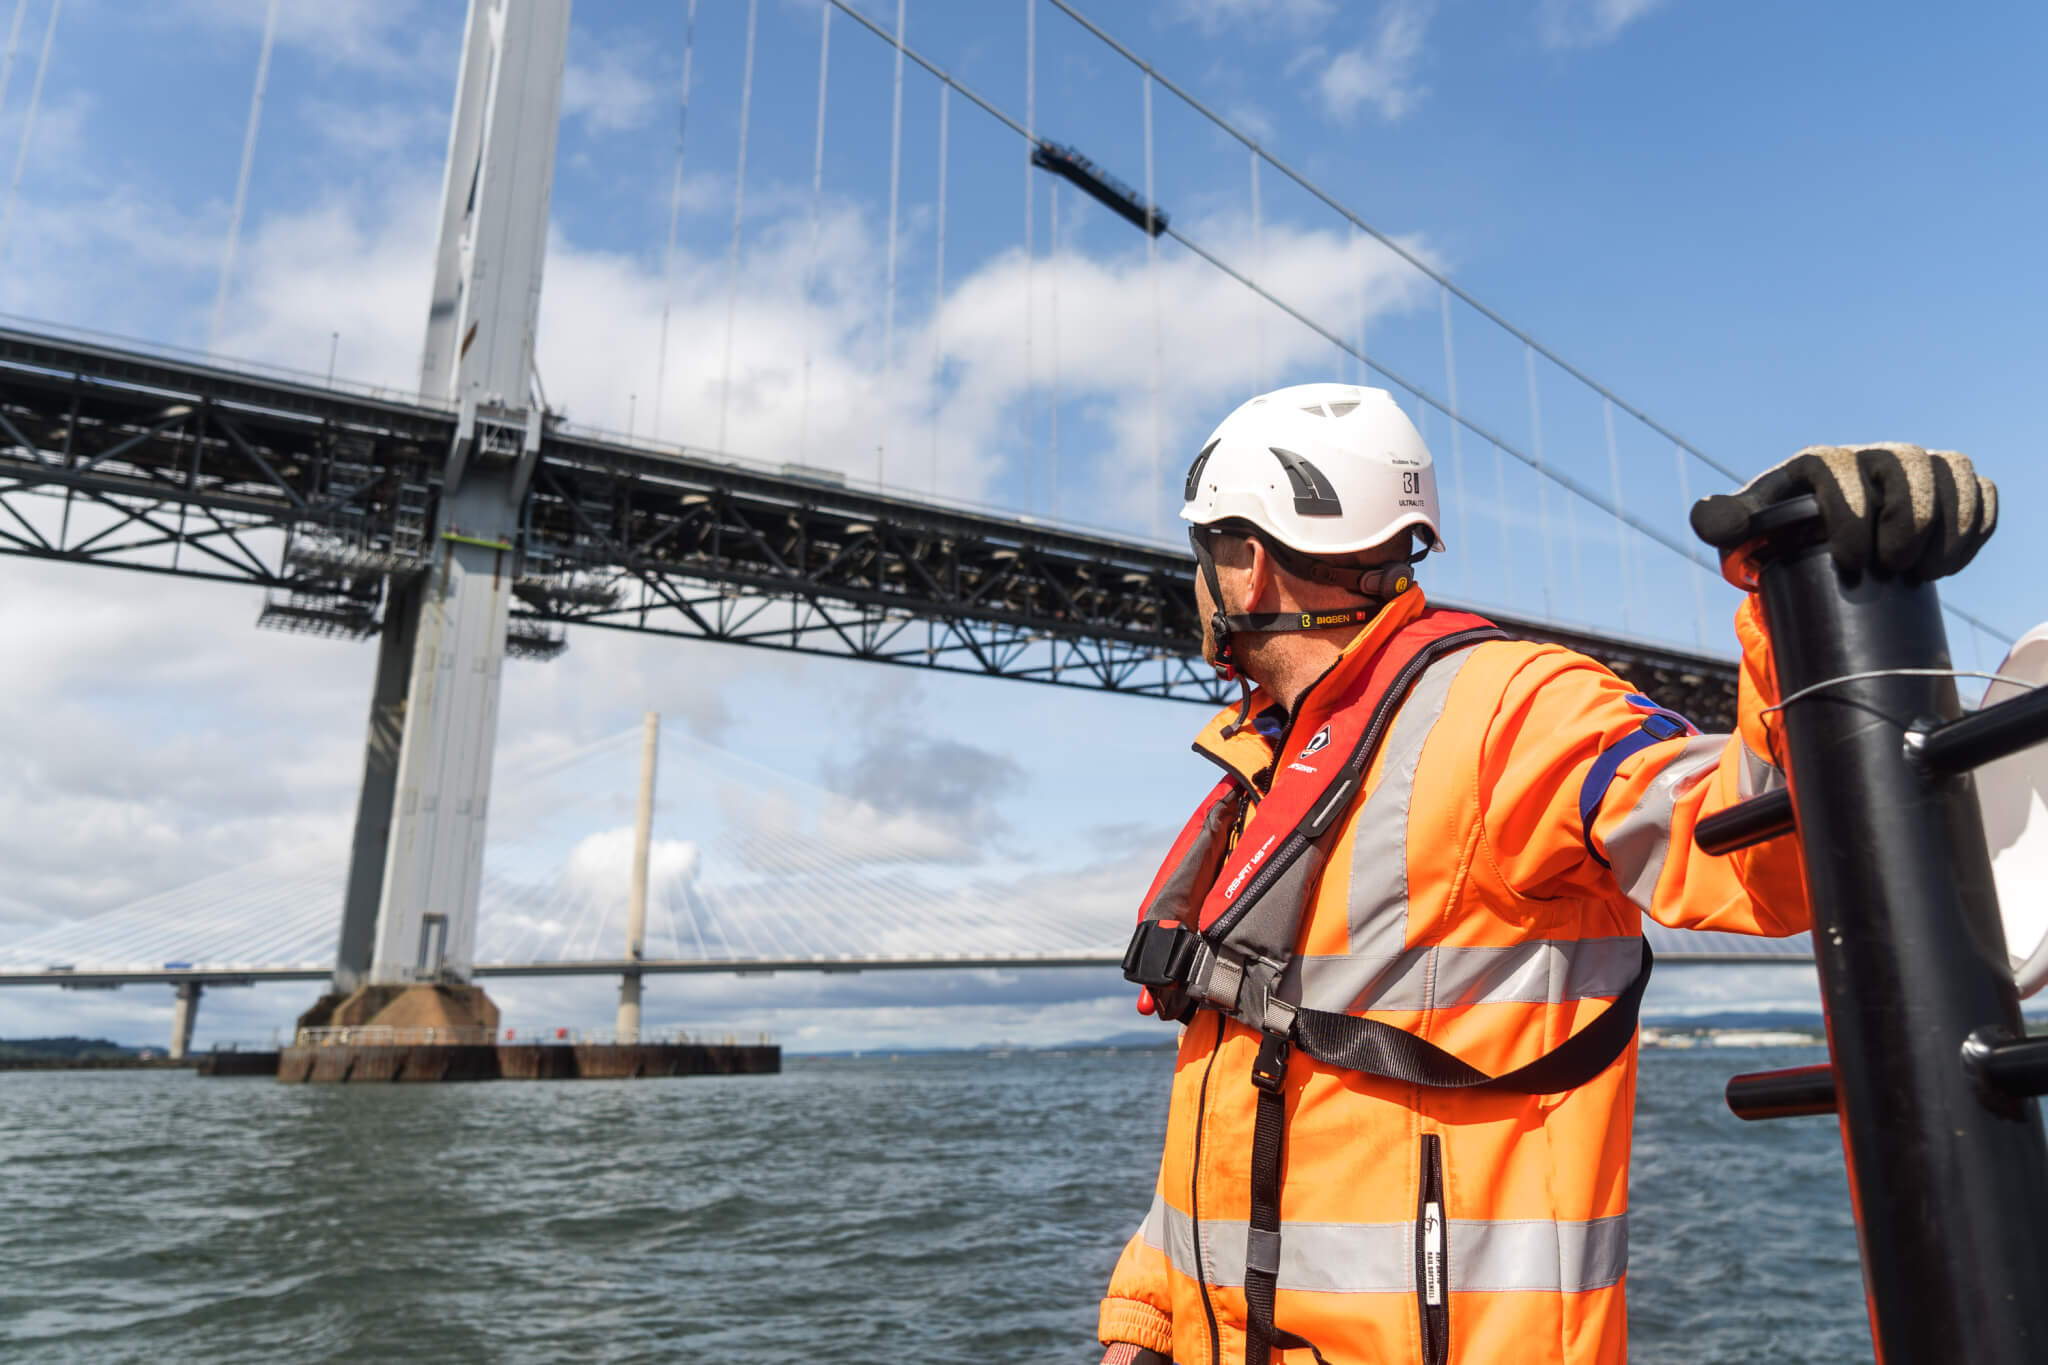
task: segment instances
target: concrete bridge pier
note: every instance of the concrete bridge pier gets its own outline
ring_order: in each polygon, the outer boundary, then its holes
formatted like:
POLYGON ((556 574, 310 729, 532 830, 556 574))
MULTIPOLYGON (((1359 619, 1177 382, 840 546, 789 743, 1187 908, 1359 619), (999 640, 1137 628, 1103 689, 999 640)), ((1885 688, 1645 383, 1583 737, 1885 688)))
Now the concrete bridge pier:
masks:
MULTIPOLYGON (((642 760, 627 928, 626 959, 632 963, 643 960, 653 804, 659 740, 659 714, 650 711, 644 718, 642 760)), ((642 972, 628 971, 622 974, 615 1030, 616 1041, 621 1044, 639 1043, 641 1024, 642 972)))
POLYGON ((521 514, 539 453, 544 415, 536 394, 533 355, 570 14, 570 0, 471 0, 445 172, 440 232, 421 372, 422 398, 454 407, 457 426, 436 487, 418 573, 390 584, 372 702, 362 787, 332 991, 301 1018, 301 1028, 399 1027, 489 1033, 498 1013, 480 988, 470 984, 500 682, 514 582, 522 571, 521 514))
POLYGON ((188 1055, 196 1021, 200 999, 203 993, 203 984, 197 981, 183 981, 176 984, 174 1010, 168 1056, 174 1060, 182 1060, 188 1055))

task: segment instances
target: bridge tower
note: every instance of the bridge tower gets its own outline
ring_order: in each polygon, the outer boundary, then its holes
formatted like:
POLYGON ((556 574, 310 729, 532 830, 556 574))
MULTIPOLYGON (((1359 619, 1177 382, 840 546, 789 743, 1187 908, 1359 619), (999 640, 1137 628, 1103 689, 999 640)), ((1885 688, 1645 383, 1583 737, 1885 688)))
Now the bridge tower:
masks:
POLYGON ((359 1023, 406 987, 426 983, 474 997, 477 1024, 495 1026, 496 1011, 468 981, 473 956, 491 771, 521 508, 539 455, 543 410, 536 398, 533 361, 571 0, 471 0, 444 180, 435 275, 421 369, 421 397, 457 409, 457 434, 445 460, 425 571, 389 589, 375 677, 367 746, 332 994, 303 1023, 359 1023), (333 1006, 367 986, 362 1006, 336 1016, 333 1006))

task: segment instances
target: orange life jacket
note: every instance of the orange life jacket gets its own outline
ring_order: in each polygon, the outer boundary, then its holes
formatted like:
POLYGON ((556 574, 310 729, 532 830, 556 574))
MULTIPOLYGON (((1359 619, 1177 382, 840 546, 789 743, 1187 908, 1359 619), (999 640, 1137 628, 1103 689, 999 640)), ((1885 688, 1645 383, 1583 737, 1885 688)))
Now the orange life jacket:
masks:
MULTIPOLYGON (((1506 641, 1475 618, 1431 612, 1410 592, 1372 624, 1304 700, 1281 746, 1217 717, 1196 746, 1231 772, 1183 832, 1146 899, 1154 963, 1177 954, 1182 1001, 1163 991, 1165 1008, 1189 1007, 1154 1207, 1121 1260, 1102 1311, 1101 1338, 1170 1354, 1180 1365, 1281 1360, 1611 1362, 1625 1357, 1626 1167, 1633 1092, 1633 1010, 1647 967, 1638 916, 1779 934, 1804 928, 1803 894, 1790 841, 1709 862, 1690 850, 1691 823, 1771 780, 1772 768, 1744 740, 1694 736, 1595 663, 1558 648, 1506 641)), ((1756 677, 1768 654, 1744 675, 1745 731, 1761 733, 1756 677)))

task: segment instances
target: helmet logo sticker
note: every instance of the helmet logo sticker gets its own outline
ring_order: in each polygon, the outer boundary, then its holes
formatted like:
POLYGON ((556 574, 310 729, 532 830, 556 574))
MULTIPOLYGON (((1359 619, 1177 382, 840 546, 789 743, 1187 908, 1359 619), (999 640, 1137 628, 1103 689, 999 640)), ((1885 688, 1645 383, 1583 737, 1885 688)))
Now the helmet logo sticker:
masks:
POLYGON ((1312 755, 1327 747, 1331 740, 1330 727, 1326 725, 1314 735, 1301 752, 1302 758, 1312 755))
POLYGON ((1198 493, 1200 476, 1209 458, 1220 442, 1220 438, 1212 440, 1201 450, 1188 470, 1184 488, 1184 502, 1193 502, 1198 493))
POLYGON ((1342 515, 1342 507, 1334 488, 1325 475, 1312 463, 1298 454, 1276 447, 1268 447, 1288 475, 1294 495, 1294 510, 1298 515, 1312 517, 1336 517, 1342 515))

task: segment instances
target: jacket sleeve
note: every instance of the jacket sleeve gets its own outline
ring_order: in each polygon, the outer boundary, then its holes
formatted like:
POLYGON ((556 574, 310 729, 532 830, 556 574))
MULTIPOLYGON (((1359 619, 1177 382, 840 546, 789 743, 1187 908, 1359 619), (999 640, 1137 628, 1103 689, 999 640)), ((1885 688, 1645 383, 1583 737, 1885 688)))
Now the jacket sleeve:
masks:
POLYGON ((1725 856, 1709 856, 1695 847, 1693 830, 1701 819, 1784 782, 1772 758, 1779 745, 1776 714, 1763 713, 1777 698, 1772 658, 1754 597, 1738 610, 1735 627, 1742 646, 1737 733, 1730 735, 1675 734, 1631 688, 1593 660, 1562 650, 1536 650, 1510 680, 1480 748, 1480 823, 1487 848, 1506 883, 1526 897, 1614 893, 1668 926, 1774 936, 1788 935, 1811 927, 1797 838, 1774 839, 1725 856))
POLYGON ((1168 1256, 1157 1233, 1147 1236, 1163 1222, 1162 1202, 1156 1195, 1152 1213, 1127 1243, 1111 1277, 1109 1288, 1100 1305, 1098 1339, 1105 1345, 1127 1343, 1171 1357, 1173 1346, 1168 1256))

